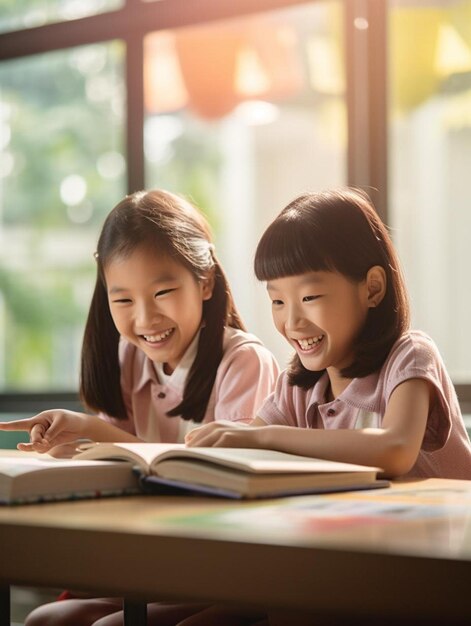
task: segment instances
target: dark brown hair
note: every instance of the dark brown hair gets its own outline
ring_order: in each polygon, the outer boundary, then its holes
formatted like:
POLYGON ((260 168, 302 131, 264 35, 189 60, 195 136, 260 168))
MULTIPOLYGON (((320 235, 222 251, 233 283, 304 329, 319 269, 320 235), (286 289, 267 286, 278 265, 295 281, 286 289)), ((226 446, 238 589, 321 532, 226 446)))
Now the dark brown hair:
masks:
POLYGON ((203 303, 203 325, 200 334, 196 356, 187 378, 181 403, 168 412, 169 417, 179 415, 184 419, 199 422, 203 419, 223 352, 224 329, 226 325, 245 330, 243 323, 235 306, 228 282, 214 251, 210 227, 202 214, 185 199, 163 190, 140 191, 126 197, 112 210, 106 219, 99 238, 96 255, 97 265, 97 278, 85 329, 82 349, 80 394, 86 406, 119 419, 126 419, 127 415, 121 391, 118 353, 119 335, 112 319, 108 302, 104 270, 111 260, 128 256, 139 246, 149 246, 157 252, 169 256, 183 265, 199 280, 210 270, 214 271, 215 280, 212 297, 203 303))
MULTIPOLYGON (((255 258, 255 272, 258 279, 264 281, 315 271, 335 271, 355 282, 363 281, 372 266, 381 266, 386 274, 387 283, 384 298, 378 306, 369 310, 364 326, 357 337, 354 347, 355 361, 341 371, 345 378, 363 377, 379 369, 384 362, 394 343, 409 326, 409 305, 403 276, 397 256, 386 228, 377 214, 367 194, 355 189, 342 189, 301 195, 285 207, 264 233, 257 247, 255 258)), ((307 389, 313 386, 323 372, 308 371, 302 364, 299 356, 295 354, 290 364, 288 375, 290 383, 307 389)))

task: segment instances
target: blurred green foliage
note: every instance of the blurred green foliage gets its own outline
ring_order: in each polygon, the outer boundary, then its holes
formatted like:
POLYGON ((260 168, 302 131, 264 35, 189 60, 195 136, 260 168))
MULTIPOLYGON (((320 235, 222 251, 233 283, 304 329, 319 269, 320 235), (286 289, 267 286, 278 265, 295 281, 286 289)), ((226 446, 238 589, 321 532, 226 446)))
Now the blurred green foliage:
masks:
POLYGON ((0 252, 0 389, 76 389, 81 335, 94 279, 94 264, 92 254, 101 224, 107 213, 125 195, 124 126, 124 48, 120 41, 12 60, 0 65, 0 120, 8 141, 3 140, 3 163, 10 163, 10 171, 3 173, 0 201, 0 234, 4 243, 0 252), (100 171, 100 158, 112 154, 119 165, 111 173, 100 171), (72 182, 72 197, 69 201, 62 188, 69 178, 72 182))
POLYGON ((82 0, 78 2, 74 0, 0 0, 0 31, 18 30, 25 27, 40 26, 47 23, 59 21, 64 18, 83 17, 122 7, 125 0, 82 0))
MULTIPOLYGON (((102 222, 109 211, 126 193, 125 137, 126 113, 124 76, 125 46, 120 40, 5 61, 0 64, 0 139, 3 128, 4 139, 0 144, 0 240, 6 244, 0 247, 0 390, 73 390, 77 388, 81 337, 94 281, 94 263, 92 255, 102 222)), ((212 129, 184 112, 177 112, 172 118, 180 124, 181 132, 165 145, 168 154, 158 162, 147 161, 147 187, 162 187, 185 195, 205 212, 213 226, 217 228, 217 186, 221 161, 216 123, 212 129)), ((10 14, 27 9, 16 0, 0 0, 0 28, 10 14)), ((158 134, 145 138, 155 145, 162 141, 158 134)))

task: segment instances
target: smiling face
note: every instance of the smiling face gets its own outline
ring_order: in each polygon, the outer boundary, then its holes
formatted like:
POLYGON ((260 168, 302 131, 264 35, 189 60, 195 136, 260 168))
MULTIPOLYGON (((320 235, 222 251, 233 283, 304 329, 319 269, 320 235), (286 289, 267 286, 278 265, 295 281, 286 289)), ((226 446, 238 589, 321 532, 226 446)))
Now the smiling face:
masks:
POLYGON ((295 349, 304 367, 312 372, 327 369, 330 377, 337 376, 340 370, 351 364, 354 358, 353 347, 355 339, 365 323, 368 308, 375 306, 368 283, 368 278, 358 283, 351 281, 338 272, 318 271, 276 279, 269 281, 267 288, 272 304, 273 319, 277 329, 295 349))
POLYGON ((153 361, 166 364, 166 372, 171 373, 177 366, 201 325, 203 312, 203 301, 212 298, 212 280, 210 276, 199 281, 194 276, 185 266, 166 255, 158 255, 148 247, 139 247, 128 256, 111 259, 104 271, 111 314, 118 332, 130 342, 138 347, 153 361))

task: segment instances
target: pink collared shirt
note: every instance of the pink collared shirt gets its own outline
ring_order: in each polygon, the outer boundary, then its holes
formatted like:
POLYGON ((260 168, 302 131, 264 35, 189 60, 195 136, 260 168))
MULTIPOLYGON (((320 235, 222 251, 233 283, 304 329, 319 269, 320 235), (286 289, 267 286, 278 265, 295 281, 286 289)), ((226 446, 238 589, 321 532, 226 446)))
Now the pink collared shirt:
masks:
MULTIPOLYGON (((128 420, 120 420, 101 414, 102 418, 148 442, 183 442, 185 433, 200 424, 183 420, 178 416, 170 417, 165 414, 181 402, 186 379, 196 353, 197 336, 187 350, 180 363, 170 376, 162 376, 161 370, 139 349, 125 340, 120 340, 119 353, 121 372, 121 385, 128 416, 128 420)), ((253 334, 226 327, 224 339, 224 351, 204 418, 203 423, 218 420, 225 420, 247 422, 254 418, 258 409, 274 388, 279 371, 278 364, 269 350, 253 334)))
POLYGON ((471 445, 465 428, 456 394, 437 347, 429 337, 420 331, 408 331, 396 342, 381 369, 366 377, 353 379, 346 389, 332 402, 324 401, 329 378, 325 373, 311 389, 307 390, 288 384, 286 371, 281 374, 274 391, 258 412, 258 416, 268 424, 279 424, 304 428, 345 429, 380 427, 392 392, 400 384, 408 379, 419 378, 429 381, 435 389, 435 400, 430 410, 423 442, 417 460, 407 477, 433 477, 471 479, 471 445))

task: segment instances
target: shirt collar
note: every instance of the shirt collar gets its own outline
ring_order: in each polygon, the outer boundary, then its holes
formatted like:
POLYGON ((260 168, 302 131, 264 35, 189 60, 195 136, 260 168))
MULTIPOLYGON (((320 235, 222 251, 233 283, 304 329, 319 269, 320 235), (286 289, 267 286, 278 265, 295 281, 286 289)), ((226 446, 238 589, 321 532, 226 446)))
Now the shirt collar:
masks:
POLYGON ((153 362, 153 367, 159 382, 163 385, 169 386, 177 391, 183 390, 190 369, 196 357, 200 332, 199 330, 188 347, 179 363, 173 372, 169 375, 164 372, 164 364, 159 362, 153 362))
MULTIPOLYGON (((377 411, 379 401, 377 391, 379 372, 375 372, 367 376, 353 379, 350 383, 338 397, 337 400, 344 402, 346 404, 357 408, 377 411)), ((326 394, 329 384, 328 372, 324 372, 312 389, 311 395, 309 399, 309 406, 327 404, 326 394)))
POLYGON ((311 396, 309 400, 309 405, 315 404, 320 405, 326 403, 326 394, 329 384, 329 378, 327 372, 324 372, 315 384, 312 390, 311 396))

